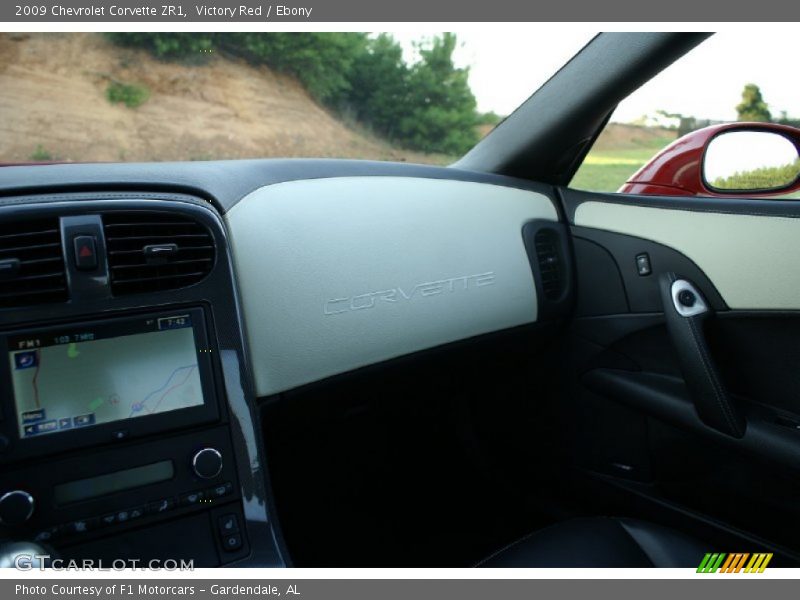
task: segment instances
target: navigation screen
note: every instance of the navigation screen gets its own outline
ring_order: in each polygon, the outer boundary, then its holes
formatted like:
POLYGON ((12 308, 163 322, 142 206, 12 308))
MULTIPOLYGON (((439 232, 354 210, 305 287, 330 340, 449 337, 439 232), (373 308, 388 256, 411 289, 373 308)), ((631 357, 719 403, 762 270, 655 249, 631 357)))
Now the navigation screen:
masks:
POLYGON ((9 337, 9 359, 21 438, 26 438, 202 405, 204 401, 191 313, 159 317, 145 317, 101 323, 78 331, 71 329, 9 337))

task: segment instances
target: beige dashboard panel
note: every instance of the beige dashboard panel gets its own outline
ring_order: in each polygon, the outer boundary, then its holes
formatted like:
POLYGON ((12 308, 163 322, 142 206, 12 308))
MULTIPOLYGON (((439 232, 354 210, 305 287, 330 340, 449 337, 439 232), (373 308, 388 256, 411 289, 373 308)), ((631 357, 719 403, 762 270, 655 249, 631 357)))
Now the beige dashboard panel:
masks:
POLYGON ((246 196, 226 214, 257 391, 262 397, 357 368, 446 343, 536 321, 537 309, 535 286, 520 230, 531 219, 558 220, 555 208, 549 197, 535 192, 471 182, 397 177, 346 177, 288 182, 267 186, 246 196))

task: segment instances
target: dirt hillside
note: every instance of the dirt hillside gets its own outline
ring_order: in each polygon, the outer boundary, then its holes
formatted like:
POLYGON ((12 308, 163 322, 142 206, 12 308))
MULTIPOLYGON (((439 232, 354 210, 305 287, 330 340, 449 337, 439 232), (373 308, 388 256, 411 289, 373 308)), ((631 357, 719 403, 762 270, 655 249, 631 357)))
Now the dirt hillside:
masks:
POLYGON ((59 160, 84 161, 142 161, 201 160, 229 158, 309 156, 367 158, 421 162, 441 162, 445 159, 402 151, 342 123, 313 101, 295 79, 240 61, 214 55, 198 66, 157 61, 144 51, 116 47, 98 33, 62 33, 4 34, 0 35, 0 161, 59 160), (151 94, 137 109, 110 103, 105 92, 112 82, 145 86, 151 94))

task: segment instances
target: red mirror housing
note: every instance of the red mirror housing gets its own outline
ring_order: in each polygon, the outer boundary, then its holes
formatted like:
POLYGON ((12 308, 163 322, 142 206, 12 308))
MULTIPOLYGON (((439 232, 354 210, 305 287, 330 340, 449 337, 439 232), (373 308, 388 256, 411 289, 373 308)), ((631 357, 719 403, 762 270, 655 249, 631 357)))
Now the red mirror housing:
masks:
MULTIPOLYGON (((710 126, 687 134, 673 142, 661 151, 629 178, 627 182, 619 188, 618 193, 653 195, 727 197, 741 197, 741 192, 724 192, 710 189, 705 183, 702 176, 702 162, 705 151, 710 141, 720 133, 728 131, 766 131, 780 134, 790 139, 800 149, 800 129, 790 126, 771 123, 737 122, 710 126)), ((800 190, 800 181, 795 181, 790 187, 778 191, 762 192, 747 192, 748 197, 767 197, 789 193, 800 190)))

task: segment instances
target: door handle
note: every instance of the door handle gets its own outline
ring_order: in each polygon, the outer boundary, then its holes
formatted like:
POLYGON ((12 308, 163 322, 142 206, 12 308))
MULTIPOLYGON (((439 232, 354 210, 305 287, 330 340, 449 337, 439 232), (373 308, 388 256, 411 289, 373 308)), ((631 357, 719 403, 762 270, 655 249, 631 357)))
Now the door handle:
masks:
POLYGON ((713 311, 698 289, 689 281, 679 278, 673 273, 665 273, 660 280, 660 289, 667 328, 678 357, 681 371, 699 417, 708 426, 720 432, 736 438, 744 437, 746 422, 727 391, 709 349, 704 328, 713 311))

